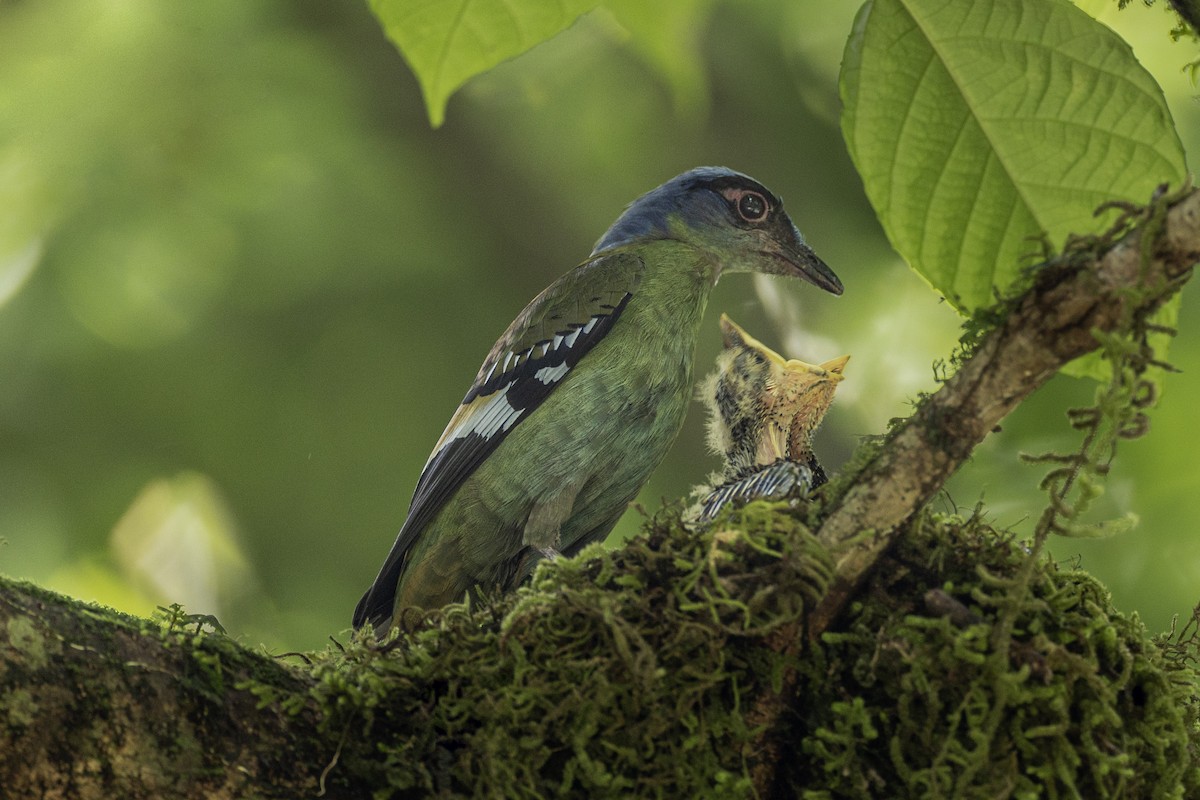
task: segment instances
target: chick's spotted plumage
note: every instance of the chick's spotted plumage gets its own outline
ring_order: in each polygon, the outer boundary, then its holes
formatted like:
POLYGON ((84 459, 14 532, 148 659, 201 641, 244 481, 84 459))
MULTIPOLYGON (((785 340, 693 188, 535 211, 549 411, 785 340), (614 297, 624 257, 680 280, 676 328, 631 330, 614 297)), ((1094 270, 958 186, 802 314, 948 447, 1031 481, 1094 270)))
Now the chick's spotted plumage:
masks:
POLYGON ((718 370, 707 378, 699 394, 709 407, 709 442, 712 449, 722 455, 725 461, 724 478, 735 479, 759 468, 783 459, 806 464, 811 461, 818 471, 812 449, 812 437, 829 408, 850 356, 843 356, 815 366, 796 359, 788 360, 752 337, 723 313, 720 321, 724 347, 717 360, 718 370))
POLYGON ((709 522, 723 506, 735 500, 743 502, 765 497, 780 497, 796 492, 805 493, 826 482, 826 476, 812 449, 812 437, 828 410, 850 356, 844 356, 816 365, 785 359, 747 333, 724 314, 721 319, 724 348, 717 358, 717 371, 704 380, 697 394, 709 408, 709 446, 724 458, 723 471, 716 476, 717 488, 702 491, 703 499, 695 516, 698 523, 709 522))
POLYGON ((843 290, 836 276, 807 246, 775 195, 752 178, 722 167, 701 167, 682 174, 635 200, 599 241, 589 258, 541 292, 518 316, 493 347, 431 454, 417 483, 409 513, 377 577, 354 611, 354 626, 371 625, 382 635, 405 607, 431 608, 458 600, 474 588, 510 590, 525 578, 540 557, 573 553, 608 533, 662 458, 680 429, 692 387, 692 362, 701 318, 713 285, 724 272, 750 271, 799 277, 837 295, 843 290))

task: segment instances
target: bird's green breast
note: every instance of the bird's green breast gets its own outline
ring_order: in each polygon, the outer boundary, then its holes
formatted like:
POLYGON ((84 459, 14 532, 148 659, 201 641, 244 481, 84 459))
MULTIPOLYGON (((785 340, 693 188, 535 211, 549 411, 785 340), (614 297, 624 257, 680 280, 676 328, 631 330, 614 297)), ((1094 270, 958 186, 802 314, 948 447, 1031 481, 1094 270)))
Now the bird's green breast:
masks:
POLYGON ((398 604, 433 605, 431 601, 450 602, 473 584, 510 586, 535 564, 521 541, 525 524, 534 505, 570 483, 578 487, 570 517, 562 527, 560 550, 570 551, 607 533, 665 455, 680 431, 692 393, 694 354, 701 320, 713 282, 709 266, 693 250, 668 243, 649 244, 644 258, 677 259, 651 265, 616 325, 564 379, 540 407, 513 429, 492 455, 470 476, 430 524, 411 554, 414 567, 423 560, 445 572, 452 583, 455 566, 468 585, 447 585, 445 597, 420 597, 415 583, 429 584, 428 569, 407 570, 401 579, 398 604))

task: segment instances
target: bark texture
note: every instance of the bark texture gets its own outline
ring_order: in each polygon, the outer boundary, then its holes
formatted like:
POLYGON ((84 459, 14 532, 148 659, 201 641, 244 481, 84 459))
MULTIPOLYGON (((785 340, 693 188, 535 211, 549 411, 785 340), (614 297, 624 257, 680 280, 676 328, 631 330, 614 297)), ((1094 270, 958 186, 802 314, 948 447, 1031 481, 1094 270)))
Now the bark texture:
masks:
MULTIPOLYGON (((164 630, 160 625, 74 602, 25 584, 0 581, 0 786, 4 797, 77 799, 82 798, 240 798, 254 796, 307 796, 320 784, 320 775, 336 751, 337 739, 319 732, 316 706, 304 699, 313 679, 275 659, 247 650, 226 637, 199 632, 198 621, 176 630, 164 630), (259 705, 266 688, 300 701, 295 713, 283 713, 277 704, 259 705)), ((327 797, 363 797, 370 791, 344 773, 330 787, 327 797)))

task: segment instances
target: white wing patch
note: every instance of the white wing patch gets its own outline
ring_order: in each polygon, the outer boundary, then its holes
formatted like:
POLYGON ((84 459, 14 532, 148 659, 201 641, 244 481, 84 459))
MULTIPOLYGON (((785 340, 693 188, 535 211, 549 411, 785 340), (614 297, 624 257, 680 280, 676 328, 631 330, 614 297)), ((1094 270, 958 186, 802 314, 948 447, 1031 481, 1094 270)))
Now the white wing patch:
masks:
POLYGON ((559 380, 569 372, 570 368, 565 362, 553 367, 544 367, 535 372, 534 377, 544 384, 550 384, 559 380))
POLYGON ((441 452, 451 445, 455 440, 464 439, 471 434, 475 434, 485 439, 489 439, 502 431, 506 432, 515 424, 526 409, 516 409, 507 398, 508 390, 517 382, 513 381, 494 393, 475 413, 471 414, 444 437, 440 447, 427 459, 426 466, 441 452))
POLYGON ((485 364, 426 464, 426 468, 461 469, 460 460, 473 468, 500 443, 508 432, 538 406, 607 331, 633 294, 627 292, 616 304, 601 306, 608 311, 591 315, 584 323, 566 323, 562 329, 520 350, 514 347, 496 355, 485 364))
MULTIPOLYGON (((479 378, 463 404, 485 396, 497 395, 518 384, 515 406, 511 401, 508 406, 513 409, 524 406, 525 394, 519 387, 520 381, 532 378, 547 386, 558 382, 571 370, 578 359, 572 352, 576 346, 587 347, 589 337, 601 321, 610 319, 611 314, 595 314, 583 324, 575 324, 521 351, 510 350, 495 358, 479 378), (539 364, 543 360, 549 361, 544 365, 539 364)), ((485 413, 500 414, 499 410, 488 404, 470 416, 472 420, 481 419, 485 413)), ((484 430, 464 429, 446 439, 461 438, 469 433, 484 430)), ((512 426, 511 422, 502 429, 512 426)), ((619 313, 619 307, 612 308, 619 313)))

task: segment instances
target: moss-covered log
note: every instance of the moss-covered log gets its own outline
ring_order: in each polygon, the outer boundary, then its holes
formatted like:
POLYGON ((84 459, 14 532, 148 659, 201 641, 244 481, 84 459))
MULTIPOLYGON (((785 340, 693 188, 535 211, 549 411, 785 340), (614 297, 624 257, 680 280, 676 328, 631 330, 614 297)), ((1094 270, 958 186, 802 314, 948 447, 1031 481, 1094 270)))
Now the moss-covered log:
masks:
POLYGON ((838 632, 783 653, 777 634, 801 620, 832 578, 833 562, 803 521, 809 507, 756 503, 722 518, 712 531, 698 536, 664 513, 625 549, 542 565, 532 586, 474 611, 456 606, 433 613, 390 642, 356 641, 316 656, 310 665, 286 666, 176 616, 150 623, 71 603, 27 586, 7 584, 0 593, 0 624, 9 636, 0 669, 0 778, 10 796, 167 798, 230 797, 752 797, 758 731, 751 716, 759 699, 780 692, 785 669, 796 673, 778 731, 776 768, 765 796, 863 797, 1188 797, 1200 792, 1200 703, 1196 695, 1198 644, 1194 639, 1153 640, 1137 621, 1114 611, 1094 578, 1043 561, 1026 587, 1014 582, 1027 551, 978 521, 920 515, 868 583, 838 632), (989 641, 998 616, 1015 615, 1011 647, 996 649, 989 641))
MULTIPOLYGON (((336 737, 319 729, 320 711, 307 697, 313 678, 266 655, 243 648, 224 636, 202 632, 203 622, 168 613, 160 620, 144 620, 70 600, 23 583, 0 581, 0 787, 0 796, 55 798, 236 798, 267 795, 276 797, 313 795, 323 769, 336 752, 336 737), (288 704, 259 704, 264 693, 291 700, 288 704)), ((342 772, 326 797, 361 797, 369 793, 364 782, 342 772)))
POLYGON ((532 587, 475 615, 458 608, 436 614, 389 645, 358 645, 319 664, 323 702, 353 736, 374 739, 380 751, 354 770, 379 768, 399 797, 755 797, 858 797, 1186 797, 1200 791, 1198 720, 1194 640, 1172 650, 1149 638, 1139 622, 1113 610, 1095 579, 1044 560, 1026 585, 1017 580, 1028 551, 978 521, 921 515, 848 613, 843 629, 815 644, 783 649, 777 634, 801 620, 831 578, 832 560, 800 519, 809 509, 757 503, 723 518, 711 532, 696 536, 665 515, 624 550, 543 566, 532 587), (760 733, 752 716, 759 700, 787 690, 770 785, 754 786, 760 733), (989 643, 996 620, 1007 613, 1016 617, 1011 645, 1000 650, 989 643), (926 603, 929 592, 942 593, 960 615, 926 603), (780 677, 790 669, 800 677, 786 689, 780 677))

